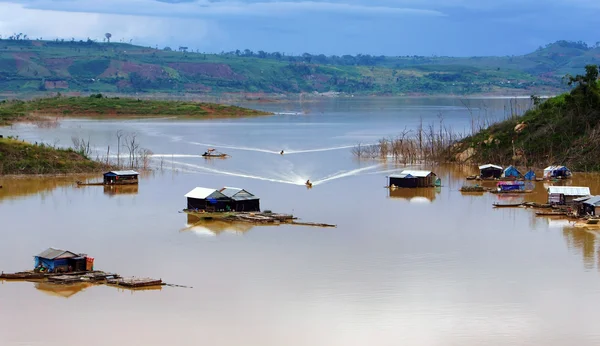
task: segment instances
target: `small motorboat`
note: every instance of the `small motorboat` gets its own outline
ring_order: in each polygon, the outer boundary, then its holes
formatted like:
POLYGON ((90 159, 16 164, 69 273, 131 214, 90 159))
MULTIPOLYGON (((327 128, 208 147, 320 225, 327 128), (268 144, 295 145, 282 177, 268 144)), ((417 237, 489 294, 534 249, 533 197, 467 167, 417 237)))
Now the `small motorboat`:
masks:
POLYGON ((307 180, 305 184, 308 188, 312 188, 312 184, 313 185, 310 181, 311 180, 307 180))
POLYGON ((221 153, 212 148, 210 149, 209 149, 201 155, 205 158, 225 158, 230 156, 224 153, 221 153))
POLYGON ((284 150, 281 150, 280 154, 283 155, 284 154, 284 150))

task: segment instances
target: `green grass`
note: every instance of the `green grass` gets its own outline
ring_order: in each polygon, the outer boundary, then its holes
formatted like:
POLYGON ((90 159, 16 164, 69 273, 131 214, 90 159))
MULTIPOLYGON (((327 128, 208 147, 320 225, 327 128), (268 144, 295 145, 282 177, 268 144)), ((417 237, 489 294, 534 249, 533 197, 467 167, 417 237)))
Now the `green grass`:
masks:
POLYGON ((154 100, 143 100, 130 98, 112 97, 114 98, 105 97, 100 94, 96 94, 88 97, 55 97, 34 99, 30 101, 13 100, 5 101, 0 101, 0 125, 6 125, 19 120, 24 120, 36 115, 94 116, 98 117, 109 116, 178 116, 184 118, 222 117, 239 117, 269 115, 271 113, 234 106, 222 105, 210 103, 154 100))
POLYGON ((506 165, 529 166, 540 168, 550 165, 563 164, 568 165, 571 169, 581 171, 600 171, 600 157, 597 153, 600 149, 600 83, 597 79, 598 75, 597 66, 590 66, 585 76, 576 76, 572 80, 576 86, 571 92, 554 97, 538 105, 521 116, 517 116, 491 126, 459 142, 451 151, 452 160, 468 150, 474 150, 475 154, 471 159, 474 163, 493 163, 506 165))
POLYGON ((76 173, 101 172, 108 167, 103 164, 89 159, 76 152, 71 149, 61 149, 55 148, 42 144, 31 144, 14 139, 0 138, 0 175, 7 174, 55 174, 76 173))

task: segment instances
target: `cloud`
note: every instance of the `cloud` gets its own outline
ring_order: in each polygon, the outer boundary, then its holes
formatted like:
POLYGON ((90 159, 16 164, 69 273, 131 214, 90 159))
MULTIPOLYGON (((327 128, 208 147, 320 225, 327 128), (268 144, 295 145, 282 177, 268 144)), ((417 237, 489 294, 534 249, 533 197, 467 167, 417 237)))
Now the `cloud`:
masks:
POLYGON ((113 40, 117 41, 122 38, 136 42, 145 42, 155 44, 166 44, 174 41, 174 37, 193 28, 195 38, 204 40, 206 44, 210 43, 211 36, 215 37, 219 35, 209 35, 210 21, 161 18, 115 14, 93 13, 87 12, 81 13, 25 8, 22 4, 8 3, 1 3, 2 9, 0 13, 0 34, 5 35, 22 32, 33 38, 53 39, 57 38, 68 39, 72 37, 77 40, 90 38, 95 39, 103 37, 105 32, 115 33, 113 40))
POLYGON ((222 1, 216 2, 205 0, 169 2, 152 0, 107 0, 103 1, 89 0, 65 0, 61 1, 45 0, 15 0, 31 9, 91 13, 122 14, 141 16, 175 17, 184 18, 213 18, 236 17, 270 17, 293 16, 311 13, 371 16, 445 16, 441 11, 408 7, 367 5, 359 3, 307 1, 266 1, 256 2, 222 1))

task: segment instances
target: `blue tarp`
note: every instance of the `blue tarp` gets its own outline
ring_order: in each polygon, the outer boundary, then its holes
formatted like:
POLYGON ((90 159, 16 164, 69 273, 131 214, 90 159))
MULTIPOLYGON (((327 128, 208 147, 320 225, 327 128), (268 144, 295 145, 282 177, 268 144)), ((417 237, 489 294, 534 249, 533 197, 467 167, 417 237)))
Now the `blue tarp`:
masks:
POLYGON ((525 179, 528 180, 534 180, 536 179, 536 175, 534 171, 533 170, 529 170, 525 175, 525 179))
POLYGON ((521 174, 515 167, 511 165, 504 170, 503 175, 505 177, 513 177, 517 178, 521 176, 521 174))

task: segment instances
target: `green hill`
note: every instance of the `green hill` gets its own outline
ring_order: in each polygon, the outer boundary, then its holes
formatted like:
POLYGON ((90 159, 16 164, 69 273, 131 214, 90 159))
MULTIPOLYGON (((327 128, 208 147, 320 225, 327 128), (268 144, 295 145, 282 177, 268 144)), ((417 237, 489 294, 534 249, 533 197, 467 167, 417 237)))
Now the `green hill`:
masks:
POLYGON ((477 134, 468 137, 453 146, 451 152, 451 160, 475 163, 486 163, 490 162, 505 165, 512 164, 523 166, 541 167, 553 164, 564 164, 576 171, 600 171, 600 165, 600 98, 600 85, 598 81, 598 65, 587 65, 585 75, 568 76, 569 84, 576 86, 570 92, 541 102, 535 98, 535 108, 526 112, 523 116, 515 117, 493 125, 477 134))
POLYGON ((565 73, 580 69, 600 57, 600 48, 592 48, 582 43, 560 41, 523 56, 507 57, 477 57, 465 58, 412 56, 394 57, 359 55, 330 56, 318 55, 286 56, 280 53, 240 51, 209 54, 151 48, 121 43, 99 43, 92 41, 50 41, 11 39, 0 41, 0 93, 7 97, 46 92, 125 93, 153 92, 214 94, 229 93, 268 93, 335 92, 358 94, 396 95, 471 94, 530 94, 553 93, 567 90, 561 79, 565 73))

